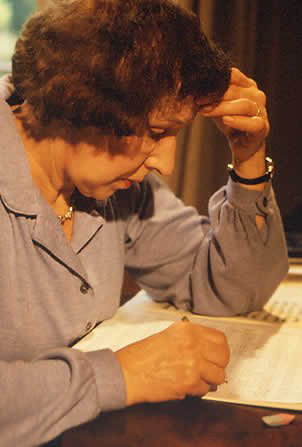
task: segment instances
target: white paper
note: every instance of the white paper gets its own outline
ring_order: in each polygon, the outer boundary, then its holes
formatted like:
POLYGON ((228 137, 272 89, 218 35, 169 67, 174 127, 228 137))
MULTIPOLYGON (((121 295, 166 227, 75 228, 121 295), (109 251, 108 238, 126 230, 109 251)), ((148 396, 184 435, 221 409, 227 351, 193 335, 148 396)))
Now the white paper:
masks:
MULTIPOLYGON (((207 398, 236 401, 259 401, 291 403, 302 403, 302 326, 262 322, 239 318, 211 318, 201 317, 190 314, 189 317, 193 322, 216 328, 226 333, 231 350, 231 360, 227 369, 228 384, 221 385, 215 393, 208 393, 207 398)), ((119 310, 114 318, 102 324, 77 344, 75 348, 85 351, 106 348, 115 350, 160 331, 164 329, 187 313, 178 311, 171 307, 152 302, 142 291, 119 310)))
POLYGON ((290 322, 302 322, 302 281, 297 281, 291 280, 281 284, 265 306, 265 310, 272 315, 279 318, 280 320, 284 320, 290 322))

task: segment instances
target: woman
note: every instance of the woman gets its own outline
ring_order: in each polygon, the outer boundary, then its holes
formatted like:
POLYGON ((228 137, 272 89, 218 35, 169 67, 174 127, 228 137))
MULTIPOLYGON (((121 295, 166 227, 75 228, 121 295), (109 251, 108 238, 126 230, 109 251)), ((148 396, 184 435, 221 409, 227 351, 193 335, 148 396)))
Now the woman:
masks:
MULTIPOLYGON (((266 173, 265 141, 269 128, 265 106, 265 96, 253 81, 236 69, 231 69, 227 57, 206 39, 195 16, 167 0, 77 0, 63 2, 37 13, 27 22, 17 43, 13 61, 14 100, 22 98, 19 104, 12 106, 12 97, 0 101, 1 151, 0 177, 1 267, 1 388, 0 437, 2 445, 29 446, 41 444, 69 428, 93 418, 100 412, 144 401, 152 402, 205 394, 210 388, 223 382, 229 357, 228 343, 221 332, 181 321, 162 332, 114 353, 109 350, 82 353, 72 349, 72 345, 100 322, 111 317, 118 308, 124 268, 158 301, 170 300, 178 307, 205 314, 232 315, 260 308, 286 273, 286 252, 279 213, 271 188, 270 173, 266 173), (193 120, 197 113, 213 118, 229 140, 234 166, 229 183, 212 197, 209 205, 210 219, 199 217, 194 209, 184 206, 152 172, 167 175, 173 170, 177 132, 193 120)), ((1 91, 10 91, 4 84, 1 91)))

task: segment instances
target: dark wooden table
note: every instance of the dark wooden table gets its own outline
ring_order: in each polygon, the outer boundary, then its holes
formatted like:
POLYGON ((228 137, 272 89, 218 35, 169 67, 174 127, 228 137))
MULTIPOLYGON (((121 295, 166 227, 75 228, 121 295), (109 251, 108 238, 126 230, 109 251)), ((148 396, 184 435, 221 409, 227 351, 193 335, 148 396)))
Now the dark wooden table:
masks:
MULTIPOLYGON (((290 425, 276 428, 272 428, 265 426, 261 419, 262 416, 283 412, 285 411, 279 410, 220 403, 193 398, 188 398, 182 401, 148 405, 139 405, 115 412, 101 414, 96 420, 77 428, 68 431, 58 440, 46 447, 302 447, 302 414, 288 411, 288 413, 296 414, 296 419, 290 425)), ((125 302, 139 290, 135 284, 126 275, 122 302, 125 302)))
POLYGON ((139 405, 119 411, 101 414, 98 418, 90 423, 66 432, 61 439, 61 447, 202 447, 302 447, 302 414, 296 413, 296 419, 290 425, 277 428, 271 428, 264 425, 261 416, 281 412, 276 410, 205 401, 198 398, 187 398, 186 401, 139 405))

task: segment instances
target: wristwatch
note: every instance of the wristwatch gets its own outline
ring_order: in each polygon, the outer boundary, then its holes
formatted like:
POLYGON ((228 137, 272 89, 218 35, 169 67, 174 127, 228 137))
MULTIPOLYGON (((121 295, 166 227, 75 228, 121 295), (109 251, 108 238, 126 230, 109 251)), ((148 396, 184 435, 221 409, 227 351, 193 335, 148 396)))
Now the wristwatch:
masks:
POLYGON ((274 166, 273 161, 270 157, 266 157, 265 159, 266 165, 266 170, 265 174, 259 177, 255 178, 251 178, 247 179, 242 177, 237 174, 233 166, 233 164, 228 164, 228 172, 232 180, 235 182, 241 183, 247 185, 254 185, 266 182, 270 180, 272 178, 274 170, 274 166))

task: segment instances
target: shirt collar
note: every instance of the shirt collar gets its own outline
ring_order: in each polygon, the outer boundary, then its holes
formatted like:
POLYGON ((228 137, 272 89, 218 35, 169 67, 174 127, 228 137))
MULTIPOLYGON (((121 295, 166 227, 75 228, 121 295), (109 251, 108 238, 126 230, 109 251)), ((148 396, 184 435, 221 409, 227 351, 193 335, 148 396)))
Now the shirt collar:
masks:
POLYGON ((0 136, 0 194, 5 204, 13 211, 21 214, 34 215, 38 214, 38 192, 33 183, 29 164, 21 138, 17 130, 13 114, 9 106, 6 101, 13 90, 12 86, 9 82, 10 78, 6 76, 0 79, 0 136))
MULTIPOLYGON (((14 93, 14 87, 11 81, 11 75, 6 75, 0 79, 0 179, 0 195, 6 206, 12 211, 21 214, 35 216, 41 213, 45 215, 45 205, 42 204, 40 192, 33 182, 29 163, 27 158, 22 140, 17 130, 13 114, 7 102, 8 98, 14 93)), ((77 198, 77 202, 78 206, 92 217, 96 223, 95 217, 98 217, 102 225, 105 219, 99 211, 105 209, 107 201, 99 201, 97 202, 93 199, 87 199, 79 194, 77 198)))

